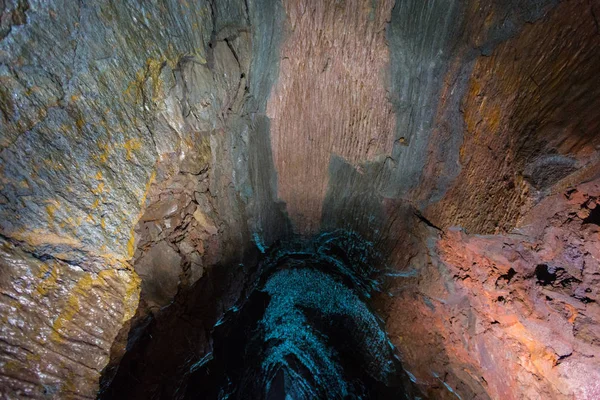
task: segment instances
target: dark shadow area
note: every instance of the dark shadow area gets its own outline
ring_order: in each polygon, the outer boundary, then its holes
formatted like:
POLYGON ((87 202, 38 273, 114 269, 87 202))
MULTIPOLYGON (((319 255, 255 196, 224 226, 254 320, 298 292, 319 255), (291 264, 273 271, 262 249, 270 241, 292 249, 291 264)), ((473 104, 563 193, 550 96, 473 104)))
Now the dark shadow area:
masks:
POLYGON ((100 397, 107 399, 278 399, 414 399, 418 394, 386 334, 382 321, 369 307, 369 298, 381 287, 376 266, 378 258, 371 244, 348 232, 322 234, 310 240, 296 240, 277 244, 250 267, 242 266, 213 268, 213 273, 203 278, 188 296, 183 296, 147 326, 134 346, 128 350, 113 381, 105 388, 100 397), (228 303, 229 309, 219 308, 228 303))
POLYGON ((596 208, 592 209, 588 217, 587 217, 583 220, 583 224, 594 224, 600 226, 600 207, 594 207, 596 208))

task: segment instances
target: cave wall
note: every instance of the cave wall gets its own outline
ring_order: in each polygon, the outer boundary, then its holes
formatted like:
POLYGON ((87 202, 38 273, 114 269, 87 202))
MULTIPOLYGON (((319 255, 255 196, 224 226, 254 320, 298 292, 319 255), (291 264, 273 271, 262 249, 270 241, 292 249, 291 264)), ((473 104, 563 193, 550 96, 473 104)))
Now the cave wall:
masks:
POLYGON ((284 1, 288 33, 282 45, 279 78, 269 98, 267 114, 271 121, 271 141, 274 161, 277 173, 279 198, 286 203, 286 210, 297 231, 304 234, 318 232, 328 183, 328 166, 332 153, 356 165, 390 153, 393 145, 395 121, 392 106, 386 93, 386 68, 389 63, 389 52, 385 42, 385 25, 389 18, 393 4, 389 1, 374 3, 368 1, 322 2, 284 1))
MULTIPOLYGON (((475 9, 480 16, 470 20, 487 22, 482 28, 469 23, 470 37, 480 50, 468 67, 461 65, 461 52, 452 60, 444 82, 428 146, 427 162, 420 182, 409 194, 432 228, 427 228, 440 239, 429 238, 406 264, 420 272, 397 285, 405 288, 394 301, 382 300, 392 341, 399 347, 432 398, 520 398, 591 399, 599 396, 597 381, 597 316, 598 236, 592 213, 598 176, 597 93, 598 52, 597 3, 566 1, 524 18, 530 23, 510 28, 501 40, 494 39, 493 21, 500 15, 497 3, 475 9)), ((523 22, 522 10, 514 20, 523 22)))
MULTIPOLYGON (((430 398, 597 398, 596 376, 579 372, 598 369, 597 250, 598 236, 593 212, 598 195, 599 57, 598 3, 592 0, 486 1, 351 0, 331 3, 311 0, 62 2, 5 0, 0 21, 0 206, 1 276, 0 385, 5 396, 95 397, 102 371, 107 386, 120 368, 155 380, 156 370, 140 368, 124 352, 139 342, 147 355, 161 347, 139 333, 150 326, 159 331, 178 318, 161 312, 186 297, 205 305, 203 327, 188 350, 199 360, 206 351, 207 331, 240 294, 241 274, 229 270, 290 233, 307 235, 340 228, 356 231, 373 242, 386 258, 383 268, 395 274, 375 302, 407 369, 430 398), (544 267, 551 278, 539 279, 544 267)), ((197 326, 192 323, 177 336, 183 341, 197 326)))
POLYGON ((174 82, 173 72, 181 55, 189 53, 203 59, 211 33, 209 4, 190 12, 180 3, 148 4, 141 8, 136 2, 15 2, 2 3, 2 71, 1 227, 3 247, 2 268, 2 391, 4 396, 61 397, 73 396, 94 397, 101 371, 108 361, 108 351, 120 327, 135 314, 141 283, 128 262, 135 250, 133 228, 144 206, 151 184, 156 178, 155 164, 161 155, 187 151, 189 141, 195 148, 198 142, 175 121, 160 118, 160 114, 170 114, 175 105, 166 101, 166 94, 174 82))
POLYGON ((455 227, 445 231, 438 239, 428 241, 429 250, 416 255, 410 260, 412 274, 393 284, 391 289, 402 287, 391 299, 381 298, 381 313, 388 315, 387 324, 391 339, 402 351, 405 362, 432 398, 454 398, 453 390, 463 398, 520 399, 524 398, 579 399, 593 399, 599 396, 598 375, 598 311, 598 220, 594 218, 599 181, 594 180, 548 197, 527 212, 518 228, 506 234, 488 235, 469 234, 464 229, 455 227))
POLYGON ((277 12, 267 15, 256 10, 277 5, 238 1, 218 2, 81 2, 9 1, 2 4, 1 165, 0 225, 2 245, 2 312, 1 391, 3 396, 95 397, 102 369, 118 363, 124 352, 130 328, 172 302, 178 291, 191 287, 212 264, 239 261, 252 242, 251 229, 261 234, 255 240, 269 244, 286 228, 275 200, 265 142, 268 132, 264 102, 276 64, 276 47, 268 32, 278 24, 277 12), (251 28, 251 18, 259 28, 251 28))
MULTIPOLYGON (((455 225, 461 226, 474 233, 494 233, 507 231, 516 226, 522 214, 536 202, 549 193, 592 177, 597 163, 599 87, 595 78, 600 62, 597 50, 600 44, 597 19, 598 4, 594 2, 572 2, 561 2, 541 20, 524 26, 522 30, 502 43, 491 53, 476 59, 461 106, 464 121, 463 140, 458 156, 461 170, 439 202, 427 208, 427 215, 437 224, 444 227, 455 225), (468 209, 461 205, 472 204, 468 209)), ((430 173, 441 173, 432 167, 430 173)), ((437 155, 433 157, 438 163, 441 158, 437 155)))
MULTIPOLYGON (((516 35, 526 23, 536 21, 555 5, 556 1, 516 2, 507 1, 485 2, 402 1, 397 3, 360 1, 341 4, 284 0, 289 33, 283 41, 279 79, 269 98, 268 115, 272 122, 272 145, 278 180, 278 190, 297 232, 304 233, 317 231, 323 226, 339 225, 339 221, 329 222, 331 216, 348 215, 347 224, 355 230, 379 212, 371 207, 360 216, 353 215, 356 202, 360 203, 365 194, 360 189, 348 190, 364 174, 380 202, 385 198, 400 198, 413 203, 420 209, 441 199, 458 177, 465 162, 459 159, 465 130, 464 103, 472 77, 481 73, 475 69, 478 60, 488 57, 499 44, 516 35), (297 165, 305 166, 300 174, 297 165)), ((587 66, 594 66, 595 62, 581 55, 587 66)), ((594 47, 594 40, 588 40, 589 46, 594 47)), ((544 48, 537 55, 549 52, 544 48)), ((511 108, 507 101, 504 107, 511 108)))
MULTIPOLYGON (((598 369, 596 341, 596 299, 581 293, 595 293, 598 260, 594 249, 598 238, 581 205, 564 203, 571 189, 598 176, 598 57, 598 3, 585 1, 495 2, 423 2, 397 1, 391 9, 387 2, 355 2, 352 17, 347 17, 344 7, 307 1, 284 1, 291 33, 283 41, 280 77, 269 98, 268 114, 272 121, 272 143, 280 196, 285 202, 295 231, 301 233, 342 227, 360 232, 376 242, 399 277, 379 300, 393 342, 405 357, 405 364, 431 398, 597 398, 596 376, 578 372, 598 369), (377 23, 386 20, 386 50, 379 47, 365 51, 352 35, 367 30, 361 37, 382 40, 377 23), (560 284, 539 284, 536 269, 543 265, 564 275, 560 284), (392 109, 394 124, 378 125, 377 113, 392 109), (506 248, 520 246, 529 249, 520 260, 506 248), (391 66, 382 73, 377 62, 383 58, 391 66), (371 74, 353 74, 353 68, 367 68, 371 74), (334 29, 339 21, 345 22, 346 32, 334 29), (520 233, 534 224, 538 232, 520 233), (360 19, 360 12, 370 13, 371 19, 360 19), (359 63, 344 58, 349 51, 359 63), (380 99, 382 84, 386 94, 383 104, 380 99), (351 107, 363 100, 358 113, 351 107)), ((576 190, 588 193, 588 185, 576 190)))

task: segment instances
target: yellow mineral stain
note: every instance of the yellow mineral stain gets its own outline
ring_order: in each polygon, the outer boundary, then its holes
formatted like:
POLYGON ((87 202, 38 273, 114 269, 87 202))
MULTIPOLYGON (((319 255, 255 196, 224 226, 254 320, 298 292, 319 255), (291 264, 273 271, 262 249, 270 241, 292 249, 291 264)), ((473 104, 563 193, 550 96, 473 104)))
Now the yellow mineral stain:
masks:
POLYGON ((99 180, 103 179, 102 172, 100 171, 98 171, 95 176, 95 178, 99 180))
MULTIPOLYGON (((127 87, 124 93, 129 100, 139 104, 146 96, 150 96, 153 101, 157 101, 160 97, 164 95, 163 86, 163 82, 160 76, 162 69, 166 66, 172 69, 176 68, 180 55, 176 50, 172 43, 169 43, 164 54, 157 57, 151 57, 147 58, 145 65, 135 73, 135 79, 127 87)), ((153 46, 153 42, 148 42, 149 46, 153 46)))
POLYGON ((81 242, 76 239, 75 238, 63 235, 59 235, 55 233, 39 229, 34 229, 32 230, 22 230, 12 234, 12 238, 25 242, 31 246, 52 245, 66 245, 77 248, 82 248, 81 242))
POLYGON ((39 86, 33 86, 26 90, 25 91, 25 95, 28 96, 32 96, 35 92, 39 92, 40 90, 39 86))
POLYGON ((46 205, 47 219, 48 225, 50 225, 54 223, 56 211, 60 208, 60 203, 54 200, 49 200, 46 205))
POLYGON ((545 374, 555 365, 558 358, 558 356, 541 341, 536 340, 536 335, 529 331, 524 325, 519 322, 517 322, 505 330, 525 347, 526 347, 530 354, 530 359, 535 369, 535 372, 545 374))
POLYGON ((98 195, 104 192, 104 182, 100 182, 97 186, 96 188, 91 190, 93 194, 98 195))
POLYGON ((491 105, 491 109, 489 112, 488 121, 488 125, 490 129, 490 133, 496 134, 496 132, 498 129, 500 125, 501 117, 501 108, 497 105, 493 105, 492 107, 491 105))
POLYGON ((200 144, 198 150, 199 158, 201 163, 209 163, 211 159, 212 155, 209 137, 205 136, 201 139, 200 144))
POLYGON ((128 240, 127 247, 127 255, 129 259, 133 258, 133 256, 135 252, 135 235, 133 227, 130 231, 130 239, 128 240))
POLYGON ((195 55, 195 60, 201 63, 202 64, 207 64, 207 60, 206 59, 203 55, 204 53, 204 49, 200 48, 196 48, 195 50, 194 57, 195 55))
POLYGON ((130 319, 134 316, 137 310, 141 288, 141 280, 136 272, 132 269, 128 275, 129 279, 125 283, 124 309, 124 315, 123 313, 122 323, 124 323, 130 319))
MULTIPOLYGON (((143 208, 146 202, 147 196, 150 190, 151 186, 154 181, 156 177, 156 171, 153 170, 146 184, 145 189, 145 190, 140 201, 140 206, 143 208)), ((143 210, 138 217, 138 221, 140 217, 141 218, 143 210)))
POLYGON ((565 302, 565 307, 567 311, 570 315, 568 319, 568 322, 573 325, 578 315, 578 312, 576 308, 569 304, 566 304, 565 302))
MULTIPOLYGON (((146 200, 151 187, 156 178, 156 171, 153 170, 146 184, 145 190, 140 199, 140 211, 136 219, 136 223, 142 217, 145 207, 146 200)), ((133 228, 130 228, 129 239, 127 243, 127 258, 130 259, 132 258, 135 252, 135 233, 133 228)))
POLYGON ((110 150, 110 145, 106 143, 98 142, 98 147, 101 152, 97 157, 98 161, 101 163, 105 163, 107 162, 110 150))
POLYGON ((153 100, 157 100, 160 92, 162 92, 162 81, 160 78, 160 73, 166 62, 166 58, 164 56, 159 59, 153 58, 151 57, 146 60, 146 65, 141 69, 137 71, 135 80, 129 84, 125 92, 128 97, 136 103, 138 103, 143 99, 146 83, 149 81, 151 87, 152 93, 149 93, 153 100))
POLYGON ((209 224, 204 214, 200 209, 199 207, 193 214, 194 219, 203 227, 207 226, 209 224))
MULTIPOLYGON (((64 380, 61 384, 60 393, 65 394, 70 394, 79 392, 76 382, 81 381, 82 376, 75 374, 72 370, 68 370, 64 380)), ((62 368, 66 368, 63 365, 62 368)))
POLYGON ((61 163, 48 158, 49 159, 44 159, 43 162, 49 170, 50 169, 56 171, 60 171, 65 169, 63 165, 61 163))
POLYGON ((66 324, 72 322, 74 318, 80 311, 82 302, 84 305, 90 296, 98 295, 103 297, 107 295, 111 289, 111 285, 106 281, 106 277, 114 276, 118 271, 112 270, 104 270, 95 276, 90 273, 86 273, 81 277, 70 291, 69 296, 64 307, 59 315, 55 320, 52 326, 52 332, 49 338, 54 342, 59 343, 63 342, 64 331, 66 324))
POLYGON ((133 151, 139 150, 141 147, 141 143, 140 139, 134 138, 126 141, 123 145, 127 153, 126 158, 127 156, 127 160, 131 160, 133 155, 133 151))
POLYGON ((16 371, 14 372, 19 371, 25 368, 25 365, 21 362, 23 361, 15 360, 11 360, 13 359, 6 361, 3 366, 3 371, 7 372, 16 371))
POLYGON ((75 316, 79 313, 80 309, 81 303, 85 303, 85 299, 93 295, 105 296, 109 291, 112 286, 106 281, 106 277, 114 276, 117 272, 116 270, 104 270, 95 275, 91 273, 86 273, 81 277, 70 291, 67 301, 61 312, 52 325, 53 331, 51 335, 51 339, 56 342, 62 342, 61 331, 65 327, 65 323, 72 321, 75 316), (92 289, 99 289, 97 292, 92 289))
POLYGON ((41 355, 39 354, 33 354, 29 353, 31 354, 27 354, 26 359, 28 361, 38 362, 41 361, 41 355))
POLYGON ((55 264, 51 270, 49 266, 43 265, 47 268, 42 268, 38 277, 40 279, 40 283, 37 285, 36 290, 37 294, 41 296, 47 296, 48 292, 58 287, 58 283, 57 282, 60 275, 58 265, 55 264))
POLYGON ((77 129, 80 131, 82 130, 86 123, 84 118, 82 117, 78 118, 77 118, 75 122, 76 124, 77 129))
POLYGON ((78 291, 78 286, 91 286, 91 278, 88 273, 82 278, 80 279, 72 290, 62 311, 55 320, 52 326, 52 332, 49 338, 54 342, 63 342, 62 331, 66 322, 70 322, 80 309, 79 297, 83 297, 84 294, 78 291))
POLYGON ((43 279, 44 276, 50 271, 51 271, 52 266, 48 264, 44 263, 40 265, 40 269, 39 270, 35 276, 37 280, 43 279))

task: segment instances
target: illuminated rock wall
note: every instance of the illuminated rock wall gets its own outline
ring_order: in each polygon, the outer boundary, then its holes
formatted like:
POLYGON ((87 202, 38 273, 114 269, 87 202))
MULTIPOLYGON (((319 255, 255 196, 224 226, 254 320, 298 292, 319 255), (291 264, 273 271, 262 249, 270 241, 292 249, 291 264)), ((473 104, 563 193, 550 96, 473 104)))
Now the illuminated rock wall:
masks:
POLYGON ((368 303, 386 322, 387 333, 420 390, 429 398, 597 399, 598 348, 598 197, 600 105, 600 4, 595 0, 341 1, 293 0, 98 1, 94 2, 12 0, 1 3, 0 30, 0 395, 7 397, 62 398, 118 395, 148 398, 175 393, 182 380, 163 381, 164 373, 191 368, 211 353, 211 329, 244 293, 262 253, 280 239, 343 230, 360 235, 382 255, 374 267, 387 277, 368 303))

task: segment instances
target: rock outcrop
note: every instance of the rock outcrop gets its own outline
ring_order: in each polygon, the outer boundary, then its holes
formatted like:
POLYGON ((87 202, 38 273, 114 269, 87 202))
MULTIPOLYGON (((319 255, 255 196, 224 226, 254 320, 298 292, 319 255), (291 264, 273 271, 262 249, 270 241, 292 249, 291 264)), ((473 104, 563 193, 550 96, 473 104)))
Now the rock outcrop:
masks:
POLYGON ((415 269, 413 276, 400 278, 405 289, 382 301, 391 339, 405 353, 405 363, 414 367, 412 371, 428 390, 432 398, 445 398, 436 391, 447 385, 463 397, 515 399, 525 398, 592 399, 600 395, 597 372, 600 366, 597 356, 600 330, 598 323, 600 309, 598 305, 599 253, 598 235, 600 231, 594 212, 600 188, 598 179, 546 198, 525 215, 521 224, 509 233, 494 235, 474 235, 454 227, 439 234, 439 239, 431 241, 423 263, 410 263, 415 269))

